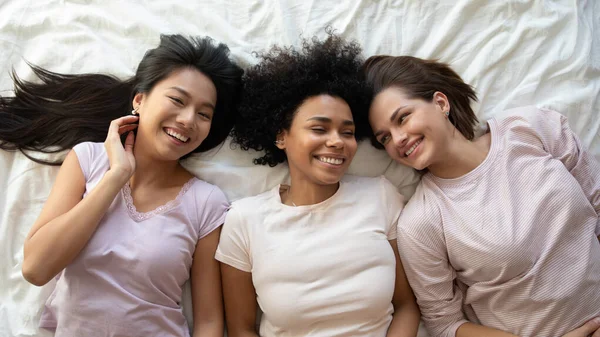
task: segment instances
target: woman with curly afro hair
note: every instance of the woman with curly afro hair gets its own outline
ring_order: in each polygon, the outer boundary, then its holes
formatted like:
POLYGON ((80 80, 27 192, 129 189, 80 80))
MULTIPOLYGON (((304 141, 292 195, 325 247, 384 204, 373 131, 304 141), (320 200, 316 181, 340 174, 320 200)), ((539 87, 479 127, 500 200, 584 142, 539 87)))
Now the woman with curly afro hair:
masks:
POLYGON ((396 245, 396 226, 404 199, 386 178, 343 177, 357 150, 357 131, 354 115, 367 108, 368 93, 358 75, 362 62, 360 46, 331 34, 326 40, 305 40, 301 48, 275 47, 260 55, 260 62, 248 70, 245 76, 245 88, 240 110, 241 117, 234 127, 233 139, 245 150, 263 151, 263 155, 255 159, 255 164, 274 166, 287 161, 290 172, 290 184, 278 186, 262 194, 233 202, 226 218, 216 255, 221 265, 228 332, 230 336, 416 336, 420 314, 405 276, 396 245), (258 333, 256 328, 257 304, 263 312, 258 333))

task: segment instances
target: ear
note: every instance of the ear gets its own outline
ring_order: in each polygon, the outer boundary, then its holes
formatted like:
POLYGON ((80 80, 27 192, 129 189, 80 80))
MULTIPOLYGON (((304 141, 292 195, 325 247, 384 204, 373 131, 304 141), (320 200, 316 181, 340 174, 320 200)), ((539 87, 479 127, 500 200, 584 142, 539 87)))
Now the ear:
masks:
POLYGON ((277 134, 275 142, 276 147, 280 149, 281 150, 285 150, 286 147, 285 144, 287 136, 287 132, 286 130, 282 130, 277 134))
POLYGON ((132 107, 136 110, 138 110, 138 114, 145 97, 145 94, 143 93, 139 93, 138 91, 134 97, 132 103, 132 107))
POLYGON ((450 105, 449 101, 447 97, 444 93, 437 91, 433 94, 433 103, 437 105, 442 113, 445 113, 450 111, 450 105))

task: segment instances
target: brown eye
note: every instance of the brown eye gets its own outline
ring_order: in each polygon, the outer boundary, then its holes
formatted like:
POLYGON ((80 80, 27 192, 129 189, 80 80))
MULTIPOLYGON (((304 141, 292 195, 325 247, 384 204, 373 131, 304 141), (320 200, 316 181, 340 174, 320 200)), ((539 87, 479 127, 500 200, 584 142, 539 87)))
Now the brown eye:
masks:
POLYGON ((389 141, 390 137, 389 135, 384 135, 384 136, 380 138, 379 142, 383 145, 384 145, 389 141))
POLYGON ((399 124, 400 123, 403 123, 405 120, 410 114, 411 113, 403 113, 405 114, 400 115, 398 119, 399 124))

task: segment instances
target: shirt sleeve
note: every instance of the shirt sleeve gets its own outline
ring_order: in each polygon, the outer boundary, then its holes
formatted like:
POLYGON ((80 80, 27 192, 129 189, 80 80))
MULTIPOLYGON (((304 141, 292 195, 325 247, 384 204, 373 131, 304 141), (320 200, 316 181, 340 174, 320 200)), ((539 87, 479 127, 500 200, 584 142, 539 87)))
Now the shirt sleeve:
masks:
POLYGON ((238 208, 233 205, 226 217, 221 234, 219 244, 215 256, 216 259, 221 262, 243 271, 248 272, 252 271, 251 256, 249 246, 249 240, 248 229, 245 225, 238 208))
POLYGON ((223 192, 218 187, 214 186, 207 198, 205 205, 201 210, 200 219, 201 226, 198 232, 198 239, 201 239, 223 224, 229 207, 229 203, 223 192))
MULTIPOLYGON (((570 128, 566 117, 559 113, 548 109, 540 109, 531 122, 532 126, 538 134, 543 144, 546 151, 553 157, 560 160, 578 182, 582 190, 597 213, 600 217, 600 165, 594 157, 582 144, 579 138, 570 128)), ((596 227, 596 235, 600 235, 600 218, 596 227)))
POLYGON ((383 199, 382 197, 385 206, 386 218, 386 225, 388 226, 387 235, 388 240, 393 240, 397 238, 397 228, 398 220, 403 209, 405 204, 405 199, 403 195, 399 193, 397 188, 387 179, 382 175, 381 180, 383 199))
POLYGON ((94 150, 93 144, 89 142, 84 142, 78 144, 73 147, 73 151, 74 151, 77 157, 78 161, 86 182, 88 182, 90 178, 91 172, 91 166, 95 155, 94 150))
MULTIPOLYGON (((402 262, 410 285, 417 299, 425 325, 431 336, 454 337, 458 327, 467 322, 462 308, 463 294, 455 283, 456 273, 448 259, 446 247, 440 234, 430 230, 421 231, 416 235, 408 230, 422 225, 424 215, 419 212, 413 212, 414 216, 404 213, 399 220, 401 224, 398 228, 398 247, 402 262)), ((437 226, 442 224, 432 224, 437 226)))

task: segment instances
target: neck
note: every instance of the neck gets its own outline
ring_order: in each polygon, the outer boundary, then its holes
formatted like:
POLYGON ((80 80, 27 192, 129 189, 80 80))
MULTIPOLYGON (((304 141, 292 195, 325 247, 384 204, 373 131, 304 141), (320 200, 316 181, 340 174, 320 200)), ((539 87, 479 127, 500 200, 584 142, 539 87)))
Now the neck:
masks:
POLYGON ((313 205, 322 202, 326 200, 335 194, 339 187, 339 182, 334 184, 326 185, 319 185, 305 179, 294 179, 294 175, 291 175, 291 183, 289 188, 282 199, 283 203, 292 206, 313 205))
POLYGON ((447 179, 451 179, 460 177, 470 172, 476 168, 484 161, 488 154, 490 149, 490 140, 489 133, 472 141, 467 140, 458 131, 458 136, 452 137, 455 138, 448 142, 448 147, 445 156, 441 157, 433 164, 428 167, 429 172, 440 178, 447 179))
POLYGON ((156 160, 149 156, 141 149, 134 147, 134 155, 136 163, 136 167, 134 175, 130 178, 130 186, 133 188, 140 185, 163 186, 172 184, 174 180, 181 168, 178 161, 162 161, 156 160))

